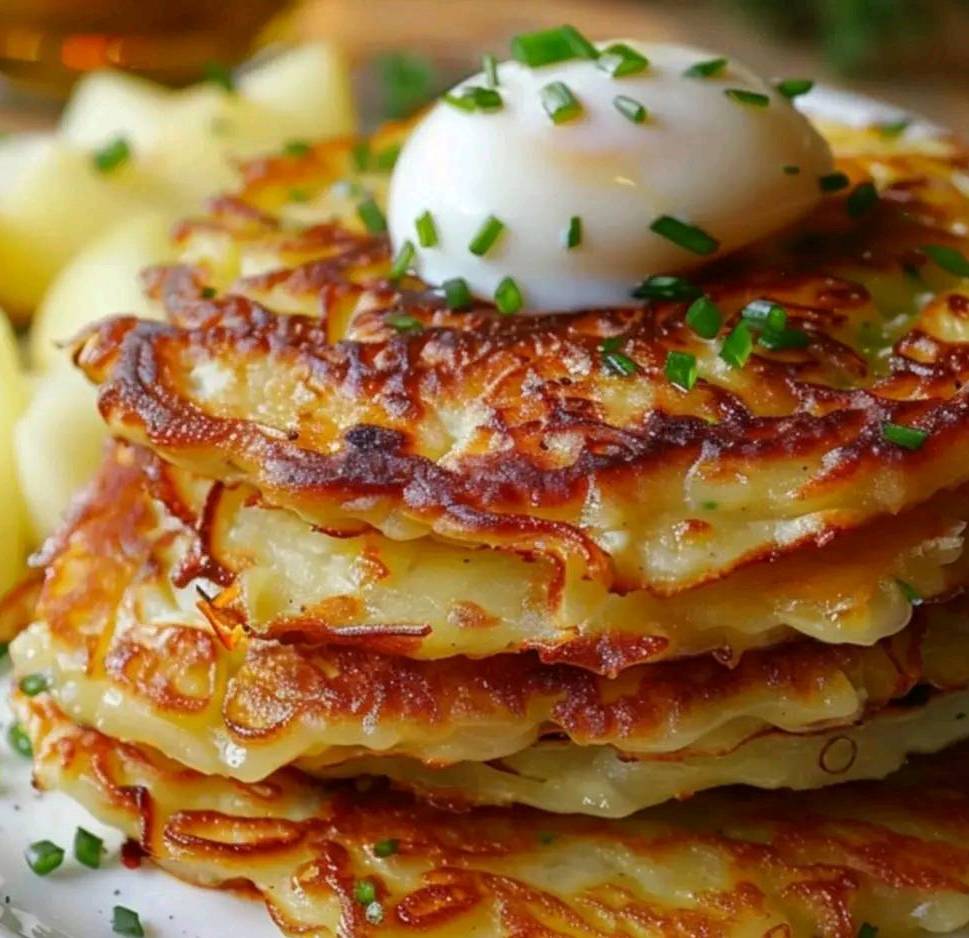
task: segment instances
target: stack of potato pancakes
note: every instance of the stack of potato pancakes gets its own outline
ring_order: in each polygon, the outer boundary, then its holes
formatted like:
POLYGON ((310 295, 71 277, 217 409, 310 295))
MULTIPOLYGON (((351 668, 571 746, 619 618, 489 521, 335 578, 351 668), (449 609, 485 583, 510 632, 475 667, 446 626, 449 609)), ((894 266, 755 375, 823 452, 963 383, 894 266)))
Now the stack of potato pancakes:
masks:
POLYGON ((361 199, 382 199, 399 127, 361 145, 301 147, 245 167, 243 188, 175 231, 182 263, 144 275, 162 320, 115 317, 76 340, 75 361, 99 388, 101 411, 115 437, 99 475, 40 559, 46 575, 34 621, 12 648, 18 678, 41 673, 45 691, 14 702, 34 748, 38 783, 69 792, 180 877, 209 885, 253 885, 284 932, 301 935, 564 936, 896 936, 944 933, 969 923, 969 750, 933 754, 969 735, 969 396, 969 156, 955 141, 892 129, 826 128, 845 180, 802 225, 690 276, 647 280, 640 307, 555 316, 500 315, 484 303, 457 310, 413 276, 391 277, 387 236, 356 217, 361 199), (723 316, 716 336, 699 336, 685 312, 703 294, 723 316), (666 378, 670 351, 695 356, 699 379, 687 392, 666 378), (788 342, 773 343, 749 311, 781 308, 788 342), (747 355, 722 356, 724 337, 749 321, 747 355))

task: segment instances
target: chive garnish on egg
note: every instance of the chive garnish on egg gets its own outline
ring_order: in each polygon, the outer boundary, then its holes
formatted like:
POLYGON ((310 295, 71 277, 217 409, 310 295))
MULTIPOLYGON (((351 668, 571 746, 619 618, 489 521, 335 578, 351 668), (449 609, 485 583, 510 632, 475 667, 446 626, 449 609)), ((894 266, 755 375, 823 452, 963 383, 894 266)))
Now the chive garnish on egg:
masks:
POLYGON ((519 287, 513 278, 505 277, 499 283, 495 291, 494 300, 499 312, 505 315, 511 315, 516 313, 523 307, 523 297, 519 287))
POLYGON ((429 211, 424 211, 415 221, 415 228, 420 246, 424 248, 435 247, 438 243, 438 233, 433 217, 429 211))
POLYGON ((613 100, 614 107, 629 120, 634 123, 641 123, 645 122, 647 115, 647 110, 643 104, 636 100, 628 96, 622 95, 618 95, 613 100))
POLYGON ((724 91, 725 96, 743 105, 762 108, 768 107, 770 103, 770 99, 767 95, 745 89, 733 88, 729 88, 724 91))
POLYGON ((500 110, 503 106, 503 100, 500 93, 496 89, 477 86, 468 86, 456 93, 452 92, 444 95, 443 100, 452 106, 467 112, 481 111, 486 113, 500 110))
POLYGON ((676 350, 672 350, 668 353, 665 365, 665 374, 670 383, 684 391, 690 391, 695 385, 698 378, 697 360, 693 354, 676 350))
POLYGON ((499 86, 499 80, 497 68, 498 64, 497 59, 493 54, 484 54, 482 63, 488 87, 494 89, 499 86))
POLYGON ((718 76, 726 67, 729 61, 725 58, 717 58, 709 60, 701 61, 694 64, 688 68, 683 73, 685 77, 702 78, 708 78, 718 76))
POLYGON ((472 305, 472 296, 468 284, 464 278, 458 277, 444 281, 441 286, 445 296, 445 301, 448 308, 455 311, 467 309, 472 305))
POLYGON ((471 253, 477 256, 484 256, 493 246, 505 228, 504 223, 491 214, 483 223, 469 244, 468 248, 471 253))
POLYGON ((632 297, 639 299, 652 300, 668 300, 673 301, 692 300, 700 294, 699 288, 684 278, 671 275, 654 275, 647 278, 631 292, 632 297))
POLYGON ((619 78, 640 73, 649 67, 649 60, 626 43, 614 43, 601 52, 596 62, 597 67, 606 72, 613 78, 619 78))
POLYGON ((572 216, 565 232, 564 241, 566 248, 571 250, 579 246, 582 242, 583 231, 582 220, 579 216, 572 216))
POLYGON ((684 249, 698 255, 705 256, 715 253, 719 246, 719 241, 697 226, 692 225, 668 215, 664 215, 653 221, 649 228, 655 233, 684 249))
POLYGON ((398 280, 405 275, 413 263, 416 254, 416 250, 414 244, 410 240, 406 240, 401 246, 394 260, 390 269, 389 276, 391 280, 398 280))
POLYGON ((811 91, 814 86, 814 81, 810 79, 785 79, 776 83, 775 87, 780 94, 789 99, 793 99, 811 91))
POLYGON ((518 61, 533 68, 578 58, 596 59, 599 54, 594 45, 590 42, 576 29, 568 24, 560 27, 514 36, 511 43, 512 56, 518 61))
POLYGON ((560 81, 555 81, 544 86, 540 92, 542 105, 546 113, 555 124, 562 124, 581 116, 583 109, 581 104, 566 84, 560 81))

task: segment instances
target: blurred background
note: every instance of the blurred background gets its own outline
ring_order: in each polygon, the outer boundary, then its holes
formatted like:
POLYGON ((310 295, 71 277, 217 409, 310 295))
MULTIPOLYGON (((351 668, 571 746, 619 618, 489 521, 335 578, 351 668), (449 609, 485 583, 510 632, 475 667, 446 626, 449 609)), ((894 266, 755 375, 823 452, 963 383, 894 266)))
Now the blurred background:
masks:
POLYGON ((319 37, 340 43, 351 60, 355 85, 368 120, 405 114, 474 64, 482 50, 501 50, 514 32, 568 21, 597 38, 631 35, 705 44, 741 58, 767 74, 806 75, 883 97, 940 122, 966 131, 969 122, 969 0, 528 0, 306 0, 290 4, 273 0, 0 0, 0 129, 19 129, 52 121, 61 98, 79 74, 102 66, 122 67, 177 85, 197 79, 213 61, 232 66, 265 44, 319 37))

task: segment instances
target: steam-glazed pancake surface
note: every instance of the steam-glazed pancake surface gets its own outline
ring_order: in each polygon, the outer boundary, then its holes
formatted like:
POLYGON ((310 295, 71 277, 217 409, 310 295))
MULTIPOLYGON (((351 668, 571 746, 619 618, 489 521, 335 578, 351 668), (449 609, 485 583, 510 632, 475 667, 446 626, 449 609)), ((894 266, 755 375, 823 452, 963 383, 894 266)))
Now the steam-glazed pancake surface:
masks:
POLYGON ((686 301, 655 301, 641 308, 542 317, 498 316, 489 308, 453 313, 411 277, 396 285, 385 279, 387 256, 382 240, 332 223, 298 228, 284 202, 297 182, 315 197, 299 205, 304 217, 330 218, 335 155, 324 151, 259 165, 239 198, 216 202, 211 216, 183 229, 184 255, 194 266, 154 278, 175 322, 166 325, 118 319, 94 331, 79 346, 79 362, 101 387, 101 408, 115 432, 154 447, 170 460, 213 477, 248 480, 273 501, 330 530, 370 523, 396 539, 428 534, 463 543, 502 545, 547 555, 620 591, 640 587, 670 593, 908 507, 969 478, 967 297, 959 280, 928 259, 925 244, 965 249, 969 199, 959 184, 969 163, 956 144, 905 138, 865 154, 856 143, 840 165, 855 185, 873 177, 882 197, 862 213, 849 206, 851 188, 832 196, 801 226, 707 270, 699 282, 726 317, 717 340, 702 340, 685 321, 686 301), (807 345, 778 351, 756 344, 745 367, 733 368, 717 353, 746 303, 763 297, 780 304, 807 345), (671 349, 695 354, 701 381, 687 394, 664 378, 664 364, 671 349), (926 431, 924 443, 912 450, 885 437, 887 422, 926 431), (617 373, 602 345, 613 340, 634 373, 617 373), (218 299, 202 295, 209 282, 228 291, 218 299))
POLYGON ((665 806, 621 822, 548 815, 524 809, 451 812, 392 795, 378 786, 367 791, 313 786, 293 772, 281 772, 263 784, 247 785, 192 773, 156 754, 74 726, 42 698, 20 699, 17 707, 34 743, 40 786, 65 790, 105 821, 121 828, 169 871, 207 886, 253 884, 283 932, 323 938, 366 935, 513 938, 536 933, 551 938, 602 938, 646 934, 756 938, 796 935, 855 938, 866 923, 890 938, 918 938, 951 932, 969 923, 969 765, 966 750, 954 750, 909 767, 888 782, 842 786, 796 797, 732 790, 665 806), (353 898, 362 879, 372 882, 380 908, 368 908, 353 898))

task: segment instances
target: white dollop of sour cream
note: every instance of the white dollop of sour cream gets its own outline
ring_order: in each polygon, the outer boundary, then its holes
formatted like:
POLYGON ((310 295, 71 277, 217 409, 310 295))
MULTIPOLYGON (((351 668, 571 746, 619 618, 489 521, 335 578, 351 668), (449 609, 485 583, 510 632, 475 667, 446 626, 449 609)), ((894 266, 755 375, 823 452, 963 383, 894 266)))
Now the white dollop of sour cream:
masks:
MULTIPOLYGON (((475 296, 491 301, 499 284, 510 276, 520 290, 525 311, 547 312, 634 305, 631 292, 646 276, 681 272, 764 237, 792 223, 815 205, 821 196, 818 179, 833 169, 829 146, 787 98, 766 81, 732 59, 713 76, 692 78, 683 74, 693 65, 716 57, 695 48, 620 40, 650 60, 640 73, 615 78, 589 58, 532 68, 513 60, 497 66, 501 109, 466 111, 442 100, 435 104, 410 135, 400 155, 389 187, 388 224, 395 251, 410 241, 417 250, 412 267, 431 285, 462 277, 475 296), (700 229, 718 242, 718 249, 701 255, 650 229, 664 215, 700 229), (582 108, 573 120, 555 124, 543 105, 542 89, 554 82, 564 83, 582 108), (468 247, 491 215, 505 226, 487 252, 478 257, 468 247), (415 222, 426 212, 432 217, 438 243, 420 247, 415 222), (637 123, 616 108, 617 95, 646 107, 646 119, 637 123), (565 236, 572 218, 581 219, 581 243, 568 249, 565 236), (767 106, 746 102, 725 92, 735 89, 769 97, 767 106)), ((452 90, 458 97, 468 87, 487 87, 486 75, 479 73, 452 90)), ((601 51, 614 43, 596 44, 601 51)))

